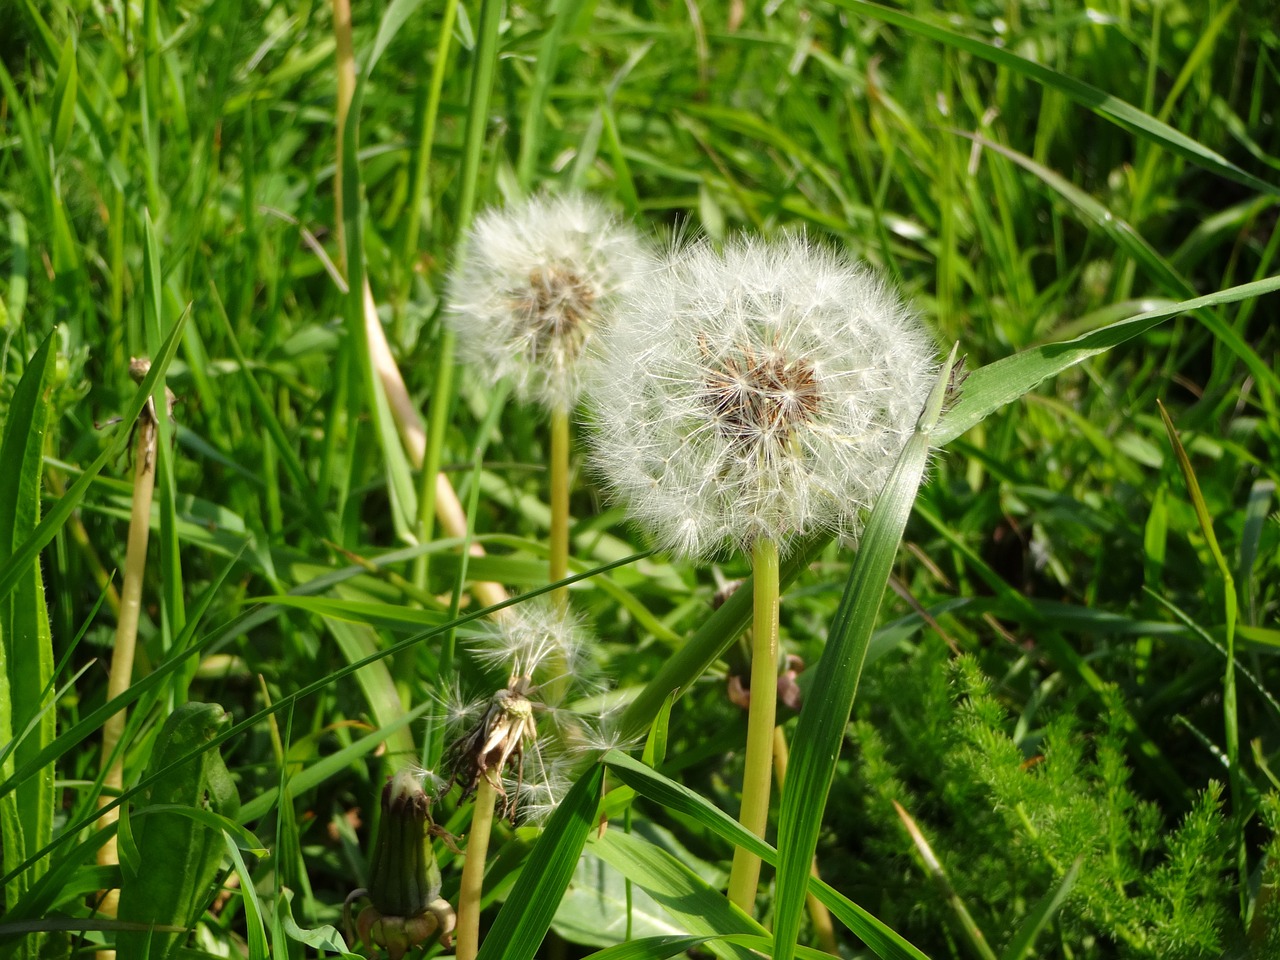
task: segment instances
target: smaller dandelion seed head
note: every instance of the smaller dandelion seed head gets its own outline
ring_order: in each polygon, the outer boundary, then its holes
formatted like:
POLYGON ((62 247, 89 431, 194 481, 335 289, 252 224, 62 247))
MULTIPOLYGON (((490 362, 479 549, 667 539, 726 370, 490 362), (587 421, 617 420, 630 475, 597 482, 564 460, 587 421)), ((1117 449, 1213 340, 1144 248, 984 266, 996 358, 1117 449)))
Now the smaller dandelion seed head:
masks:
POLYGON ((745 238, 728 243, 722 254, 703 241, 676 249, 642 287, 631 290, 620 305, 618 320, 597 343, 600 359, 589 388, 594 446, 593 463, 612 493, 666 550, 703 559, 768 538, 785 546, 794 538, 824 530, 851 537, 889 475, 919 416, 935 372, 935 344, 916 317, 876 275, 839 253, 793 236, 774 241, 745 238))
POLYGON ((465 241, 462 259, 449 280, 447 320, 457 334, 461 357, 494 380, 510 379, 522 400, 538 402, 550 409, 569 409, 576 404, 582 386, 587 344, 610 323, 615 300, 651 269, 652 259, 635 229, 611 216, 601 204, 575 193, 559 197, 540 196, 502 210, 488 210, 477 219, 465 241))
POLYGON ((501 621, 490 621, 467 642, 467 648, 481 665, 506 677, 503 686, 467 703, 457 693, 447 696, 451 715, 465 719, 451 725, 451 741, 445 753, 444 766, 453 781, 462 784, 464 797, 475 791, 482 777, 500 789, 503 815, 519 823, 540 821, 557 804, 567 788, 570 772, 586 757, 584 742, 601 743, 608 719, 582 716, 567 703, 582 704, 584 695, 596 695, 602 688, 587 660, 588 635, 577 619, 539 598, 513 606, 501 621))

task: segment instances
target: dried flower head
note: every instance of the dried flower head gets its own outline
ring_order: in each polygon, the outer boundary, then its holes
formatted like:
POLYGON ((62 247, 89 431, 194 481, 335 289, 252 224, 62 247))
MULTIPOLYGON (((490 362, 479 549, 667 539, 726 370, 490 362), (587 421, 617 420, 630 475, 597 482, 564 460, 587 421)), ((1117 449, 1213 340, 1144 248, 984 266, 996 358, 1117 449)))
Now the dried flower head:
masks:
POLYGON ((449 280, 447 320, 457 334, 461 356, 494 381, 510 377, 521 399, 540 403, 549 409, 571 409, 578 400, 582 383, 581 363, 587 343, 609 320, 613 301, 651 266, 651 259, 635 230, 612 217, 600 204, 581 195, 538 197, 504 210, 488 210, 477 219, 467 237, 461 263, 449 280))
POLYGON ((661 272, 621 303, 618 320, 600 343, 601 360, 588 393, 597 429, 594 462, 610 488, 664 548, 686 556, 707 557, 767 538, 783 543, 823 529, 850 536, 884 484, 922 409, 935 372, 934 343, 916 317, 878 277, 843 255, 794 236, 776 241, 739 238, 720 254, 704 241, 672 252, 661 272))
POLYGON ((464 798, 475 790, 483 776, 505 799, 502 816, 535 821, 552 809, 566 787, 565 765, 571 763, 576 744, 569 742, 580 722, 561 706, 567 694, 580 692, 583 687, 585 634, 574 619, 548 604, 529 602, 516 607, 501 621, 490 622, 472 648, 478 661, 507 671, 506 686, 453 712, 458 732, 445 753, 444 764, 452 779, 462 785, 464 798))

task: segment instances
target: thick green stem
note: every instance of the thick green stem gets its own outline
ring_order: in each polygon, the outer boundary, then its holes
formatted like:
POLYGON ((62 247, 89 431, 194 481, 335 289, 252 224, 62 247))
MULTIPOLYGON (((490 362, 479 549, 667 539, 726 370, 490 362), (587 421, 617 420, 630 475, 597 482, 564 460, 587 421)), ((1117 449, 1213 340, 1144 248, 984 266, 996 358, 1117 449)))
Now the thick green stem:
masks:
MULTIPOLYGON (((550 502, 549 581, 554 583, 568 576, 569 545, 569 504, 570 482, 569 472, 570 442, 569 412, 564 409, 557 409, 551 413, 549 466, 550 478, 550 502)), ((566 610, 568 605, 567 587, 552 591, 551 598, 561 611, 566 610)))
MULTIPOLYGON (((779 563, 776 542, 762 537, 753 546, 754 601, 753 606, 753 641, 751 671, 751 691, 740 823, 757 836, 764 838, 767 822, 771 785, 774 731, 776 715, 779 600, 779 563)), ((760 858, 739 847, 733 861, 728 890, 729 899, 749 915, 753 914, 760 871, 760 858)))
POLYGON ((474 960, 479 948, 479 924, 482 894, 488 847, 496 802, 497 792, 486 776, 480 776, 474 799, 472 819, 459 893, 456 934, 456 960, 474 960))

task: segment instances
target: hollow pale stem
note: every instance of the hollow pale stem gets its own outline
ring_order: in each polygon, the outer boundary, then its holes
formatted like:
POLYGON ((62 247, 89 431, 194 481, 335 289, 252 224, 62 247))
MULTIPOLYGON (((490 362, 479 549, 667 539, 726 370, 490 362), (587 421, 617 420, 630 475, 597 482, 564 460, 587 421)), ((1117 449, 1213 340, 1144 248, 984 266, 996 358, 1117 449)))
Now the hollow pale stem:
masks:
MULTIPOLYGON (((764 838, 769 806, 776 712, 779 598, 779 562, 776 542, 762 537, 754 544, 752 554, 754 587, 753 602, 753 638, 748 729, 740 818, 742 825, 759 837, 764 838)), ((735 852, 728 889, 729 899, 749 915, 753 913, 760 872, 760 858, 739 847, 735 852)))
MULTIPOLYGON (((107 689, 108 702, 126 691, 130 685, 134 661, 155 480, 156 424, 145 412, 138 422, 134 453, 135 475, 119 613, 107 689)), ((100 804, 108 803, 121 791, 123 783, 123 753, 116 751, 125 728, 126 711, 122 709, 106 720, 103 726, 103 763, 106 767, 100 804)), ((99 865, 113 865, 119 862, 116 840, 114 836, 98 850, 99 865)), ((98 908, 103 915, 115 918, 119 891, 112 890, 106 893, 98 908)), ((99 827, 107 827, 116 822, 119 816, 117 807, 105 813, 99 820, 99 827)))
POLYGON ((474 960, 479 948, 479 924, 483 886, 487 854, 496 801, 497 792, 486 776, 480 776, 474 799, 472 819, 460 885, 456 932, 456 960, 474 960))

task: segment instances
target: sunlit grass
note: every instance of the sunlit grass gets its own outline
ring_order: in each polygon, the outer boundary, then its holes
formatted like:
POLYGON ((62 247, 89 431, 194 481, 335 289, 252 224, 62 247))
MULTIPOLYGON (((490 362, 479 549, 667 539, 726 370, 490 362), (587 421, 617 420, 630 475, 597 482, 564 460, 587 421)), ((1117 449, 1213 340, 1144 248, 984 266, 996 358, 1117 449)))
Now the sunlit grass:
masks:
MULTIPOLYGON (((302 957, 337 948, 345 896, 366 886, 380 789, 404 765, 441 766, 448 692, 505 682, 471 653, 472 618, 511 595, 548 591, 548 562, 574 576, 567 602, 598 637, 591 666, 610 686, 579 705, 612 718, 618 744, 646 743, 647 767, 614 752, 574 773, 576 785, 542 828, 495 821, 480 895, 480 958, 535 956, 548 926, 566 941, 537 955, 579 957, 631 937, 636 958, 701 949, 744 958, 776 929, 816 947, 802 912, 804 884, 831 910, 845 956, 1052 958, 1269 956, 1280 949, 1277 609, 1280 557, 1275 299, 1280 153, 1269 113, 1280 94, 1280 36, 1268 10, 1226 3, 933 5, 815 4, 356 4, 352 29, 353 118, 341 142, 331 7, 293 3, 84 5, 21 2, 9 9, 0 45, 0 415, 0 823, 4 824, 0 956, 64 955, 114 942, 91 896, 147 868, 123 832, 119 867, 99 867, 103 727, 124 706, 122 808, 145 823, 149 788, 181 773, 149 767, 159 727, 182 700, 217 702, 236 720, 216 741, 245 801, 229 836, 238 880, 212 903, 192 944, 215 953, 302 957), (847 249, 890 278, 969 371, 940 413, 924 485, 903 480, 862 556, 819 537, 781 556, 781 648, 806 660, 800 691, 853 702, 851 723, 811 696, 801 717, 779 710, 794 760, 762 843, 736 825, 747 715, 728 699, 728 679, 749 675, 750 588, 712 608, 723 583, 750 573, 745 557, 707 565, 657 555, 571 450, 568 550, 547 544, 564 511, 548 507, 550 434, 540 413, 454 362, 441 306, 462 235, 478 210, 541 190, 588 192, 655 240, 794 232, 847 249), (102 576, 126 569, 133 418, 167 384, 180 400, 161 432, 133 682, 107 705, 115 615, 102 576), (765 861, 755 921, 723 896, 735 844, 765 861), (128 377, 133 356, 155 361, 141 393, 128 377), (839 674, 830 661, 854 651, 866 667, 839 674), (799 838, 814 838, 823 887, 799 838)), ((431 812, 465 851, 471 808, 453 790, 431 812)), ((457 905, 461 859, 437 842, 443 897, 457 905)))

